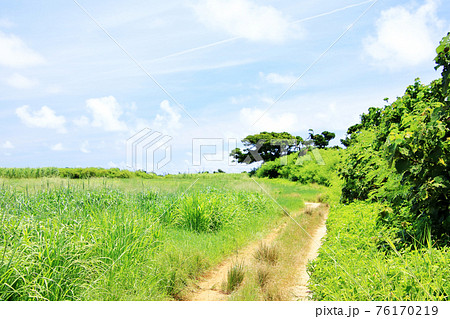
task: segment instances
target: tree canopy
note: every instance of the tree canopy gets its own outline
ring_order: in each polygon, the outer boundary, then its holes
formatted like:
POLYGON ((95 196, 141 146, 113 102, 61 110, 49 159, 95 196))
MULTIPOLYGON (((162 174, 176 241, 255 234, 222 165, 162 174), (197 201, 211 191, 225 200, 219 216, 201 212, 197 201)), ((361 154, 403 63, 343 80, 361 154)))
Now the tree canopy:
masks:
POLYGON ((335 138, 335 133, 334 133, 327 131, 323 131, 322 133, 318 134, 314 134, 314 132, 311 128, 309 131, 309 137, 310 139, 316 147, 321 149, 326 148, 329 144, 330 141, 335 138))
POLYGON ((294 136, 289 133, 285 132, 278 133, 274 132, 262 132, 258 134, 249 135, 242 140, 244 146, 243 150, 236 148, 230 152, 230 156, 239 163, 244 163, 249 164, 261 161, 265 162, 272 161, 283 156, 298 152, 305 146, 314 146, 321 149, 325 148, 329 145, 329 141, 335 138, 335 134, 328 131, 324 131, 319 134, 314 134, 314 130, 310 129, 308 139, 304 140, 301 136, 294 136))
POLYGON ((290 154, 294 152, 298 152, 304 140, 299 136, 294 136, 286 132, 279 133, 273 132, 262 132, 258 134, 249 135, 242 140, 242 142, 245 148, 242 150, 239 148, 234 149, 230 154, 238 163, 244 163, 249 164, 261 161, 271 161, 282 156, 290 154))

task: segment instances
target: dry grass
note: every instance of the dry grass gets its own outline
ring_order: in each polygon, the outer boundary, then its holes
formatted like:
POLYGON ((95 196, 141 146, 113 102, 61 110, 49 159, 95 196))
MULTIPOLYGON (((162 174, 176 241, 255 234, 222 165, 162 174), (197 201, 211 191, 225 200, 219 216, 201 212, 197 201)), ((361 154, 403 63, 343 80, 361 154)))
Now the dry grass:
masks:
POLYGON ((303 213, 304 211, 304 214, 311 216, 314 212, 315 210, 316 209, 310 206, 308 206, 304 209, 303 213))
POLYGON ((281 301, 288 300, 288 295, 285 291, 281 290, 277 283, 271 283, 265 288, 263 296, 263 300, 268 301, 281 301))
POLYGON ((256 275, 256 279, 259 286, 259 287, 264 288, 266 287, 270 280, 271 276, 271 272, 269 268, 265 266, 260 266, 257 268, 256 275))
POLYGON ((246 300, 250 297, 254 299, 257 294, 258 300, 275 301, 292 299, 291 288, 297 280, 299 275, 298 271, 299 265, 303 263, 309 249, 311 240, 308 234, 312 234, 321 222, 327 210, 326 205, 321 205, 317 209, 307 207, 304 212, 295 218, 307 233, 304 231, 292 221, 288 221, 287 225, 273 244, 261 244, 254 255, 255 263, 250 269, 248 278, 234 294, 233 300, 246 300))
POLYGON ((279 257, 279 250, 277 246, 273 244, 272 245, 268 245, 264 243, 261 243, 257 251, 255 252, 254 257, 257 260, 261 262, 265 262, 271 265, 272 265, 276 264, 279 257))

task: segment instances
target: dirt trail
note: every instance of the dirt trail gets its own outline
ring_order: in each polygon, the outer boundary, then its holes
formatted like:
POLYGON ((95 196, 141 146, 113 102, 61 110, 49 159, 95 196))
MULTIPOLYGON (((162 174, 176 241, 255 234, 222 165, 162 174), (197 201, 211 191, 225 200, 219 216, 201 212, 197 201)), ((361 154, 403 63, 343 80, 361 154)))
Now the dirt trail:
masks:
POLYGON ((233 255, 227 258, 212 270, 206 274, 203 278, 197 285, 197 289, 189 296, 189 300, 196 301, 220 301, 228 299, 229 295, 221 291, 221 286, 226 280, 228 271, 237 261, 246 265, 251 263, 254 253, 258 248, 261 243, 269 244, 275 240, 278 235, 287 224, 282 224, 261 240, 253 243, 243 248, 233 255))
MULTIPOLYGON (((311 233, 312 238, 307 249, 306 248, 305 254, 302 255, 297 266, 297 270, 298 272, 296 285, 292 289, 292 300, 298 301, 302 301, 311 300, 311 292, 308 288, 308 284, 309 276, 307 272, 307 266, 308 262, 317 258, 322 239, 326 234, 327 230, 326 227, 326 223, 327 215, 325 215, 318 227, 312 235, 311 233)), ((318 206, 311 206, 312 208, 319 207, 320 204, 315 204, 318 206)))
MULTIPOLYGON (((243 248, 233 255, 226 259, 209 272, 198 282, 196 287, 186 299, 196 301, 220 301, 227 300, 229 295, 221 291, 222 285, 226 280, 228 271, 237 261, 246 265, 250 265, 254 254, 261 244, 268 244, 272 243, 286 226, 286 222, 270 232, 266 237, 243 248)), ((299 265, 299 279, 293 292, 295 296, 294 300, 298 300, 302 298, 307 298, 308 293, 306 286, 308 278, 306 271, 306 265, 308 260, 316 257, 318 248, 314 242, 319 242, 327 230, 321 224, 313 236, 314 240, 310 245, 311 249, 308 249, 306 256, 306 261, 299 265)), ((306 207, 316 208, 321 205, 318 203, 305 203, 306 207)), ((294 215, 295 216, 302 212, 301 211, 294 215)))

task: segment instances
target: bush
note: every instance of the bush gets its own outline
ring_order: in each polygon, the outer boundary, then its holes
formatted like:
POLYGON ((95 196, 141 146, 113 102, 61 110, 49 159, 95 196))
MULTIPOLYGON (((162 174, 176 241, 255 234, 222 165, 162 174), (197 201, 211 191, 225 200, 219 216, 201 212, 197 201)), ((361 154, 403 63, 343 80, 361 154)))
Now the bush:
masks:
POLYGON ((450 241, 450 201, 449 197, 450 177, 447 160, 450 156, 450 114, 449 107, 441 103, 441 81, 435 81, 428 85, 422 85, 418 79, 415 84, 408 87, 404 95, 378 112, 372 112, 363 116, 359 132, 354 133, 339 171, 344 181, 342 192, 343 203, 349 203, 355 200, 384 201, 393 208, 379 216, 380 225, 398 233, 399 238, 409 237, 410 241, 426 239, 430 229, 433 240, 444 245, 450 241), (373 115, 377 120, 367 121, 373 115))
POLYGON ((263 164, 256 172, 256 177, 280 178, 284 178, 293 181, 297 181, 303 184, 315 183, 320 185, 329 186, 331 183, 331 179, 335 169, 339 161, 342 150, 334 149, 311 150, 301 157, 298 153, 294 153, 287 156, 263 164))

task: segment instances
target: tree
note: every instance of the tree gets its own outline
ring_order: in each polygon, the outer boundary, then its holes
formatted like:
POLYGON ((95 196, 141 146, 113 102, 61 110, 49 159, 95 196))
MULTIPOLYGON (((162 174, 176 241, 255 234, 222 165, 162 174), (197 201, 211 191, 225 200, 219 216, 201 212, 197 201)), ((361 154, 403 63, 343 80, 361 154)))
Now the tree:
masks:
MULTIPOLYGON (((382 109, 380 108, 370 107, 367 114, 363 113, 360 117, 361 119, 361 123, 356 124, 348 128, 346 134, 346 138, 340 140, 344 146, 349 147, 356 138, 357 135, 363 130, 379 126, 381 122, 381 115, 382 109)), ((383 99, 388 103, 388 98, 383 99)))
POLYGON ((242 140, 242 142, 245 148, 242 150, 239 148, 234 149, 230 154, 238 163, 244 163, 249 164, 261 161, 271 161, 282 156, 290 154, 294 152, 298 152, 304 140, 299 136, 294 136, 286 132, 279 133, 273 132, 263 132, 253 135, 249 135, 242 140))
POLYGON ((436 64, 435 68, 436 70, 443 66, 442 74, 441 72, 442 78, 442 102, 448 97, 448 88, 450 80, 450 32, 448 32, 447 36, 441 40, 439 45, 436 50, 437 55, 435 59, 436 64))
POLYGON ((322 149, 327 147, 329 143, 329 141, 335 138, 335 133, 333 133, 328 131, 324 131, 320 134, 314 134, 314 132, 311 128, 309 131, 309 139, 313 141, 314 145, 315 146, 322 149))
POLYGON ((340 166, 339 173, 343 180, 342 199, 345 203, 354 200, 374 200, 389 206, 380 213, 378 223, 396 238, 393 242, 398 246, 414 243, 450 245, 450 160, 450 108, 448 99, 450 76, 450 32, 440 43, 437 49, 436 68, 443 67, 441 78, 432 82, 428 85, 423 85, 417 78, 414 84, 407 87, 404 95, 380 110, 374 109, 362 116, 360 126, 353 126, 348 133, 352 134, 351 143, 340 166))

